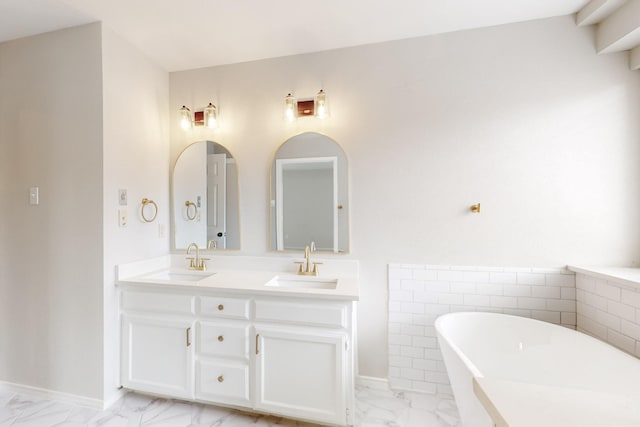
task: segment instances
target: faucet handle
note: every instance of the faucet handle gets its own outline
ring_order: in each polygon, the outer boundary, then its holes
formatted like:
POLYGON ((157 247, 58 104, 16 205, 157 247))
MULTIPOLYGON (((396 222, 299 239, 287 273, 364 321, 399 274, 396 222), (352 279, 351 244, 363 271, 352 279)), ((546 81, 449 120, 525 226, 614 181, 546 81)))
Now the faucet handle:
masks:
POLYGON ((294 263, 299 265, 298 272, 298 274, 302 274, 304 270, 303 271, 303 266, 305 262, 303 261, 294 261, 294 263))
POLYGON ((313 262, 313 268, 312 272, 314 275, 318 275, 319 274, 319 270, 317 266, 324 264, 321 262, 313 262))
POLYGON ((193 257, 186 257, 185 259, 189 260, 189 268, 195 268, 195 258, 193 257))
POLYGON ((207 267, 205 261, 207 261, 211 259, 209 258, 200 258, 200 263, 198 267, 199 270, 205 271, 207 267))

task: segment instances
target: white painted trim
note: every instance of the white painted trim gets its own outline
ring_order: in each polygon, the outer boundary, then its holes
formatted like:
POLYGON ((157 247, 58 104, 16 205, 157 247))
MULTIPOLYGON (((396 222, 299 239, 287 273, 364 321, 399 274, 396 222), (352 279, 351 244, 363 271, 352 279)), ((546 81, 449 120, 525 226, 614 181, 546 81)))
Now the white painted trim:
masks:
POLYGON ((1 381, 0 382, 0 390, 20 394, 24 394, 76 405, 94 409, 102 410, 106 409, 104 401, 100 399, 90 398, 73 394, 24 385, 1 381))
POLYGON ((367 376, 357 375, 356 378, 356 385, 359 386, 366 387, 371 389, 388 391, 390 389, 389 382, 387 378, 372 377, 367 376))
POLYGON ((630 69, 633 70, 640 70, 640 46, 638 46, 631 50, 630 55, 630 69))
POLYGON ((109 398, 103 401, 103 403, 102 410, 106 410, 109 408, 119 400, 126 394, 130 391, 123 388, 119 388, 121 389, 116 390, 109 398))

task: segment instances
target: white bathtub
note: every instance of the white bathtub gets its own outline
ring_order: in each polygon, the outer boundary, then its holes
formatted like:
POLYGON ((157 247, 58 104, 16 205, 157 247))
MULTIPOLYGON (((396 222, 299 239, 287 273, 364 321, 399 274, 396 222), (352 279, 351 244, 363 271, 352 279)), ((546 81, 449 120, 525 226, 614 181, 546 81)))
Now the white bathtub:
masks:
MULTIPOLYGON (((621 405, 627 405, 627 401, 640 405, 640 360, 588 335, 549 323, 521 317, 489 313, 452 313, 436 318, 435 326, 440 346, 462 422, 464 427, 489 427, 495 425, 473 391, 473 377, 495 380, 502 383, 548 387, 552 390, 575 391, 570 395, 592 395, 620 397, 621 405)), ((564 404, 557 401, 559 408, 564 404)), ((635 415, 638 410, 631 408, 635 415)))

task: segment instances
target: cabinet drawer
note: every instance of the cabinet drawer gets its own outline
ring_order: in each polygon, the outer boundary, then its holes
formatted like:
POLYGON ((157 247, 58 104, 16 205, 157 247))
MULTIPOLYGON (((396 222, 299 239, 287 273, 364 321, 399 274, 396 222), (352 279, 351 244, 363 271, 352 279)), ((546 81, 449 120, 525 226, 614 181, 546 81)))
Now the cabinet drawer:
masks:
POLYGON ((172 294, 148 292, 128 291, 122 292, 122 309, 129 311, 141 311, 180 314, 194 314, 194 297, 189 295, 172 294))
POLYGON ((289 323, 334 327, 343 328, 347 327, 347 306, 343 304, 329 303, 310 303, 284 302, 264 300, 257 300, 255 303, 255 317, 256 321, 273 321, 289 323))
POLYGON ((213 362, 199 360, 197 364, 196 391, 196 399, 215 402, 224 402, 245 405, 249 404, 249 371, 248 364, 244 363, 224 362, 213 362))
POLYGON ((200 314, 205 316, 240 319, 249 319, 249 313, 250 301, 246 299, 219 297, 200 297, 200 314))
POLYGON ((199 327, 198 344, 198 352, 203 355, 245 358, 249 356, 249 325, 242 324, 236 325, 229 323, 201 322, 199 327))

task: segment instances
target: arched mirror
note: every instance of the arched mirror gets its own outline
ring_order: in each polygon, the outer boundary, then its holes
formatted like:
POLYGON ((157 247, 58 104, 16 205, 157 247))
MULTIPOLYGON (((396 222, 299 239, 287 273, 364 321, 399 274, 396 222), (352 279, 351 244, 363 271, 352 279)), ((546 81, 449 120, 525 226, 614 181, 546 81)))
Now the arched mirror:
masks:
POLYGON ((216 249, 240 249, 238 186, 238 174, 235 160, 229 151, 219 143, 208 141, 202 141, 189 145, 179 156, 174 167, 172 191, 174 244, 174 249, 183 249, 193 242, 202 248, 206 248, 213 240, 216 249))
POLYGON ((308 132, 293 137, 284 142, 275 154, 271 169, 271 194, 270 207, 271 249, 276 250, 302 250, 313 241, 318 251, 344 253, 349 251, 348 167, 345 153, 335 141, 318 133, 308 132))

